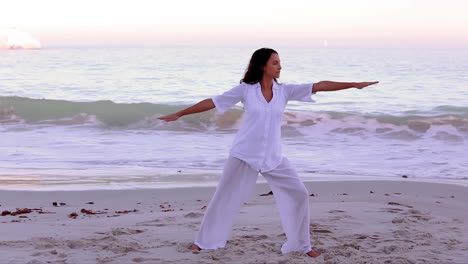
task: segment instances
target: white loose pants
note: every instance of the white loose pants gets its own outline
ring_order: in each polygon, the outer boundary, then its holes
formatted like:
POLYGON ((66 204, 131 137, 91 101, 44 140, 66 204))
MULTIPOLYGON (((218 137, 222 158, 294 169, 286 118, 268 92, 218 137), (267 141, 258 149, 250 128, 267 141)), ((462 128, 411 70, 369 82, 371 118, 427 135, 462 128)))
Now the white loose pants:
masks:
MULTIPOLYGON (((259 173, 242 160, 233 157, 229 157, 225 165, 223 173, 214 195, 209 204, 202 221, 201 226, 194 243, 202 249, 216 249, 225 247, 227 241, 230 237, 233 225, 239 213, 242 204, 246 201, 254 187, 259 173)), ((281 164, 273 170, 261 173, 265 178, 270 186, 277 204, 279 210, 282 226, 286 236, 286 241, 282 246, 280 251, 284 254, 293 251, 297 251, 305 253, 311 251, 310 234, 309 192, 300 180, 298 175, 287 159, 283 158, 281 164)))

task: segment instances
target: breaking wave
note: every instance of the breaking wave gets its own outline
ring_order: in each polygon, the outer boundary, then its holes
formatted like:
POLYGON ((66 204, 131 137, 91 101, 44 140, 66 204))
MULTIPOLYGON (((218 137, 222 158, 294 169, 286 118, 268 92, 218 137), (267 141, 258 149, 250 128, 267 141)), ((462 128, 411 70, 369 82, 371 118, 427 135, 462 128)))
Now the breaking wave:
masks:
MULTIPOLYGON (((29 125, 82 125, 116 129, 144 129, 178 131, 190 131, 207 132, 211 131, 232 132, 236 131, 242 119, 243 112, 242 108, 234 108, 222 115, 218 114, 213 110, 199 114, 182 117, 178 122, 163 122, 157 118, 186 108, 190 105, 177 105, 146 103, 115 103, 111 101, 77 102, 62 100, 36 99, 20 97, 0 97, 0 124, 15 123, 29 125)), ((408 111, 399 115, 377 114, 365 114, 325 111, 308 112, 287 110, 284 114, 283 123, 283 135, 288 136, 315 133, 328 133, 357 136, 365 136, 372 135, 380 137, 407 140, 414 140, 428 137, 441 140, 458 141, 468 139, 468 107, 440 106, 426 112, 420 111, 408 111)))

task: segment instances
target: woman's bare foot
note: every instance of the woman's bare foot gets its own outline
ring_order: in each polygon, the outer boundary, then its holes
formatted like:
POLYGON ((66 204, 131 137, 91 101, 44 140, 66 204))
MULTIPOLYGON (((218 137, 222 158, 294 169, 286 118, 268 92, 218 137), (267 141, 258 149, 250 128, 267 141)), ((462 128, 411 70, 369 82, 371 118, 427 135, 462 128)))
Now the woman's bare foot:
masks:
POLYGON ((320 256, 320 253, 316 251, 312 250, 306 253, 306 254, 311 257, 316 257, 320 256))
POLYGON ((199 247, 195 244, 194 244, 190 247, 190 249, 195 251, 199 251, 202 249, 199 247))

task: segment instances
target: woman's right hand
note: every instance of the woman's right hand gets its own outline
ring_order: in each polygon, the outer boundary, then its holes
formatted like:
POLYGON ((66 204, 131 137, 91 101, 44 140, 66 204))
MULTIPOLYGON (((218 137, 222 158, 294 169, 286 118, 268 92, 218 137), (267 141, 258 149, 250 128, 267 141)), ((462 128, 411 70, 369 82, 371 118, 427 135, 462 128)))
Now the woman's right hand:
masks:
POLYGON ((167 122, 171 121, 174 121, 181 117, 178 113, 174 113, 174 114, 167 115, 162 117, 157 118, 159 119, 167 122))

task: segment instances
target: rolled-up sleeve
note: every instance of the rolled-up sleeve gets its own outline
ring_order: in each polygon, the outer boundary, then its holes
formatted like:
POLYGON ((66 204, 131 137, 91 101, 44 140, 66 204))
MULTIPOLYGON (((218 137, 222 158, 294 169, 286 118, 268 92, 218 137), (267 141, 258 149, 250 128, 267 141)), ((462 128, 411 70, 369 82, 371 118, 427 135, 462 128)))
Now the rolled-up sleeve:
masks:
POLYGON ((212 99, 217 111, 220 113, 223 113, 232 107, 237 103, 243 100, 245 86, 241 84, 227 91, 222 94, 212 97, 212 99))
POLYGON ((306 84, 285 84, 283 87, 284 90, 288 101, 295 101, 312 102, 316 102, 310 97, 312 96, 314 83, 308 83, 306 84))

